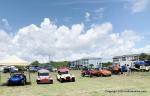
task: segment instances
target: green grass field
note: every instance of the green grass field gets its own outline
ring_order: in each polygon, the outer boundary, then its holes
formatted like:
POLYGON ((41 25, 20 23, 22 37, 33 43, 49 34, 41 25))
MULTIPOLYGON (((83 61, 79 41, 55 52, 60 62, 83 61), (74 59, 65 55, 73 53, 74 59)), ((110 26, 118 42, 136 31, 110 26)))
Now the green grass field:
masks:
MULTIPOLYGON (((76 82, 60 83, 56 80, 56 73, 51 73, 54 80, 54 84, 43 84, 37 85, 35 81, 37 73, 33 73, 31 74, 32 80, 32 85, 20 86, 0 86, 0 96, 150 96, 150 72, 137 72, 126 76, 122 75, 114 75, 111 77, 92 77, 94 78, 84 77, 84 78, 80 76, 80 71, 72 71, 70 72, 76 76, 76 82), (139 91, 137 92, 126 92, 128 91, 139 91), (145 91, 143 92, 138 92, 140 91, 145 91)), ((4 83, 9 75, 10 74, 2 74, 2 82, 4 83)))

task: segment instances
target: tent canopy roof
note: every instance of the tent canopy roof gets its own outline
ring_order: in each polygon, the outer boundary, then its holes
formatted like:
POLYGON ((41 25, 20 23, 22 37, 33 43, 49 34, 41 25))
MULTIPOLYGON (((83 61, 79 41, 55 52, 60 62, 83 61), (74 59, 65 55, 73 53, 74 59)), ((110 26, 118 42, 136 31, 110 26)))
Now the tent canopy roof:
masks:
POLYGON ((0 66, 28 66, 29 64, 29 62, 22 59, 16 56, 10 56, 10 57, 0 60, 0 66))
POLYGON ((145 65, 145 61, 138 61, 133 64, 141 65, 145 65))

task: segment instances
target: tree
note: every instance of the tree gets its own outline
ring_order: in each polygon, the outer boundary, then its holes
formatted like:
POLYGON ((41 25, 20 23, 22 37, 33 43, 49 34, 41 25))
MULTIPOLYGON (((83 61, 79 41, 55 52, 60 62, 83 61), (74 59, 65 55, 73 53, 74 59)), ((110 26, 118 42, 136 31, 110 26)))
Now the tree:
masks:
POLYGON ((30 64, 33 66, 39 66, 41 64, 37 61, 35 61, 30 64))
POLYGON ((88 65, 91 67, 89 68, 93 68, 94 65, 92 64, 88 65))
POLYGON ((150 61, 150 55, 147 55, 146 60, 150 61))
POLYGON ((139 60, 146 60, 148 55, 145 53, 141 53, 139 57, 139 60))
POLYGON ((106 66, 112 65, 112 62, 105 62, 107 63, 102 63, 103 67, 108 67, 106 66))
POLYGON ((67 61, 60 61, 54 62, 55 61, 51 62, 51 65, 56 68, 64 67, 68 67, 69 62, 67 61))

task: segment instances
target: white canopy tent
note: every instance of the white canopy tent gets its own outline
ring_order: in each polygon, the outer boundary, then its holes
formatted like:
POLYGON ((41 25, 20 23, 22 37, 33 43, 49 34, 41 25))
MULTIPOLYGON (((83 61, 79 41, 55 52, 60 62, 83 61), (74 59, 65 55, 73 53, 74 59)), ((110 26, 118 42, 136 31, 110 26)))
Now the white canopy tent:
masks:
MULTIPOLYGON (((29 66, 30 63, 29 62, 22 59, 16 56, 10 56, 10 57, 0 60, 0 66, 29 66)), ((29 74, 29 83, 30 81, 30 72, 29 74)), ((1 82, 1 73, 0 75, 0 84, 1 82)))
POLYGON ((29 62, 17 57, 18 56, 10 56, 10 57, 0 60, 0 66, 28 66, 29 64, 29 62))

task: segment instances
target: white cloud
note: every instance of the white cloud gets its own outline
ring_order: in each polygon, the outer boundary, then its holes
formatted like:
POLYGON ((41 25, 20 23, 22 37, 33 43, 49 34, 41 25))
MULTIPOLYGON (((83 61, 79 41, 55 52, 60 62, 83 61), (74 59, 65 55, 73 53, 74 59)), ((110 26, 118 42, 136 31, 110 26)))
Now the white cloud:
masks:
POLYGON ((85 18, 87 22, 90 21, 90 13, 88 12, 85 13, 85 18))
MULTIPOLYGON (((44 60, 48 60, 50 55, 51 60, 52 59, 57 60, 71 60, 83 57, 91 56, 94 57, 103 57, 105 58, 110 57, 116 55, 131 53, 133 52, 137 52, 137 50, 145 50, 143 49, 137 49, 135 48, 135 44, 137 43, 140 38, 137 34, 137 33, 131 30, 126 30, 122 32, 113 32, 113 27, 111 23, 110 22, 106 22, 102 24, 93 26, 89 29, 85 31, 84 24, 75 24, 70 28, 64 25, 60 26, 55 25, 54 23, 47 18, 46 17, 39 27, 33 24, 30 25, 22 28, 13 36, 10 35, 3 31, 0 31, 0 46, 4 46, 0 48, 0 56, 15 55, 26 58, 31 60, 36 59, 44 60)), ((146 47, 146 49, 148 48, 150 47, 146 47)))
POLYGON ((141 12, 147 8, 149 3, 149 0, 132 0, 131 7, 132 12, 135 13, 141 12))
POLYGON ((2 19, 2 21, 5 26, 9 26, 9 24, 7 20, 8 19, 2 19))
POLYGON ((11 30, 11 26, 9 25, 8 20, 3 18, 2 20, 1 18, 0 24, 0 28, 1 30, 10 31, 11 30))
POLYGON ((7 32, 0 30, 0 47, 1 45, 0 50, 0 57, 9 55, 6 53, 10 51, 8 50, 11 45, 11 35, 10 37, 8 33, 7 35, 7 32))

